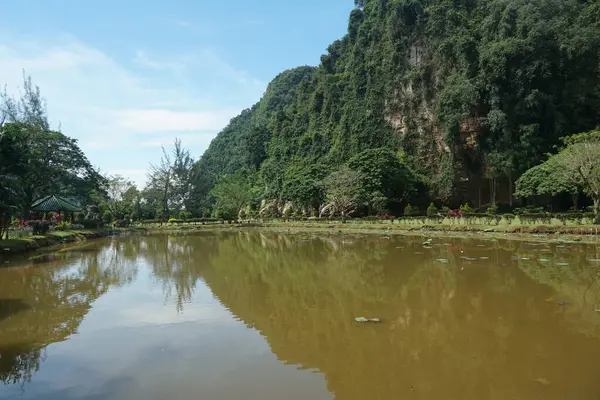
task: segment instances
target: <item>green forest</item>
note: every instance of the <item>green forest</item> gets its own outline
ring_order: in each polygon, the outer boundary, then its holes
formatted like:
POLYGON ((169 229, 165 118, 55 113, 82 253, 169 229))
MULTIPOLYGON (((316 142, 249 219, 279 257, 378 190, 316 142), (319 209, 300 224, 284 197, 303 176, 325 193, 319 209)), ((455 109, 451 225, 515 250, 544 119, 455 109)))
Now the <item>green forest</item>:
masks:
MULTIPOLYGON (((571 194, 583 194, 575 208, 600 202, 599 193, 588 180, 598 177, 598 171, 588 171, 592 176, 581 177, 576 167, 571 176, 555 176, 553 187, 540 187, 532 175, 549 172, 547 165, 528 172, 567 146, 566 137, 598 129, 600 116, 600 3, 589 0, 359 0, 350 15, 347 35, 331 44, 317 67, 302 66, 279 74, 269 85, 261 101, 237 116, 214 140, 198 162, 194 196, 202 207, 213 206, 215 184, 226 181, 247 187, 247 199, 260 214, 284 213, 289 207, 306 216, 333 212, 376 213, 385 210, 398 215, 409 202, 423 211, 430 202, 455 208, 467 202, 477 210, 490 205, 510 207, 535 196, 548 204, 551 196, 566 193, 553 201, 564 210, 574 206, 571 194), (527 171, 527 180, 518 180, 527 171)), ((595 134, 585 135, 587 150, 598 151, 595 134)))
POLYGON ((125 177, 105 175, 93 167, 74 139, 50 127, 40 91, 25 74, 23 97, 16 99, 4 92, 1 99, 0 158, 0 217, 2 229, 31 218, 30 206, 37 198, 56 193, 86 207, 77 217, 80 225, 91 226, 118 221, 205 218, 227 219, 261 217, 348 217, 378 215, 422 215, 450 209, 492 213, 511 212, 517 207, 545 207, 545 211, 590 211, 600 221, 600 2, 585 0, 357 0, 348 20, 347 34, 330 45, 317 67, 303 66, 282 72, 270 83, 260 101, 231 120, 197 160, 179 140, 150 167, 146 187, 139 188, 125 177))

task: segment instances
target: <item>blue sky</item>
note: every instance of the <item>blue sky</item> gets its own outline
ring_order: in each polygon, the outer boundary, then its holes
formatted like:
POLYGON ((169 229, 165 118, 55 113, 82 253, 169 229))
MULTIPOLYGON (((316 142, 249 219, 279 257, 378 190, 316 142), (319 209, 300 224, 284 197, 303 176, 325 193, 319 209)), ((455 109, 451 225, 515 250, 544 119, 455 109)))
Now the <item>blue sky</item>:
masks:
POLYGON ((139 184, 143 184, 148 164, 159 160, 162 146, 170 147, 175 137, 179 137, 198 159, 211 140, 234 116, 260 99, 269 81, 282 70, 301 65, 316 65, 329 44, 345 34, 349 13, 355 3, 351 0, 231 0, 227 1, 187 0, 106 0, 98 2, 75 0, 19 0, 3 4, 0 32, 0 83, 6 83, 9 92, 18 93, 24 68, 47 100, 50 120, 54 128, 60 123, 64 134, 78 139, 91 161, 106 173, 128 176, 139 184))

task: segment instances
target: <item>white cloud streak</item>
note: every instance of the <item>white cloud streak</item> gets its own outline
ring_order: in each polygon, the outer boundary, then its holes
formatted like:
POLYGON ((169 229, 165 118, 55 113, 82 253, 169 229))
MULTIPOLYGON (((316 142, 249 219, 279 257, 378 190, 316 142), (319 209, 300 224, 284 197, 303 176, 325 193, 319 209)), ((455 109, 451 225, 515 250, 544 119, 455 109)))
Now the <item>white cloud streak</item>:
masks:
POLYGON ((41 40, 28 40, 0 35, 0 77, 7 84, 9 91, 15 92, 22 81, 22 70, 31 75, 47 100, 49 115, 54 127, 60 122, 65 133, 78 139, 85 150, 137 147, 141 144, 149 145, 151 140, 143 136, 161 133, 161 141, 169 137, 171 143, 176 136, 198 132, 204 137, 198 141, 207 144, 206 131, 217 132, 225 126, 230 119, 259 98, 266 85, 229 65, 212 50, 198 50, 198 56, 169 57, 169 61, 155 60, 141 50, 132 57, 132 66, 117 61, 103 52, 68 36, 41 40), (218 93, 240 93, 239 104, 221 104, 218 93), (194 69, 201 69, 202 80, 190 78, 194 69))

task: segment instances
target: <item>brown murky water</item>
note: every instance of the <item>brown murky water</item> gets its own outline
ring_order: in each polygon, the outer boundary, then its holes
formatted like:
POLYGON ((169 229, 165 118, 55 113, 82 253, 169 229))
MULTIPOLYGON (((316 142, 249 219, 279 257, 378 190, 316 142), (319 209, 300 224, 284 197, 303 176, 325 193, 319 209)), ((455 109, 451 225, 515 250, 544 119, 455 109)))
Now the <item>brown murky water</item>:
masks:
POLYGON ((248 232, 194 236, 127 237, 94 242, 86 246, 19 262, 13 261, 0 270, 0 398, 59 400, 80 399, 221 399, 461 399, 600 399, 600 246, 569 243, 535 243, 518 241, 434 238, 431 246, 422 246, 425 238, 335 237, 288 236, 248 232), (358 316, 382 318, 379 324, 360 324, 353 321, 358 316))

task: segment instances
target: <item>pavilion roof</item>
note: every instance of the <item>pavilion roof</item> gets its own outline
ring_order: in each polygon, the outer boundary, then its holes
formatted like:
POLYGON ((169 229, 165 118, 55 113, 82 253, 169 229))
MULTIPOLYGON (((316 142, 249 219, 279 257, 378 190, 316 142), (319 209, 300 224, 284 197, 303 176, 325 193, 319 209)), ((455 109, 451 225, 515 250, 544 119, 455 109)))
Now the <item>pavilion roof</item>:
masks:
POLYGON ((83 210, 82 208, 75 200, 69 199, 55 195, 50 195, 37 200, 32 204, 31 209, 32 211, 41 212, 56 212, 60 211, 73 212, 79 212, 83 210))

